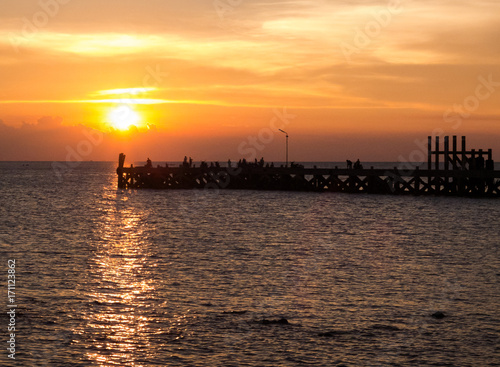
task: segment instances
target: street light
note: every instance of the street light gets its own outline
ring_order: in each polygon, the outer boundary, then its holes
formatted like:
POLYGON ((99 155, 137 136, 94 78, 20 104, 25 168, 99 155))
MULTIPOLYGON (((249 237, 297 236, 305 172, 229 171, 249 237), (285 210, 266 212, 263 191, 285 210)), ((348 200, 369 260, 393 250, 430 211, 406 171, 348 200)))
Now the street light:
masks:
POLYGON ((288 133, 281 129, 278 130, 285 134, 286 134, 286 163, 285 167, 289 166, 288 165, 288 133))

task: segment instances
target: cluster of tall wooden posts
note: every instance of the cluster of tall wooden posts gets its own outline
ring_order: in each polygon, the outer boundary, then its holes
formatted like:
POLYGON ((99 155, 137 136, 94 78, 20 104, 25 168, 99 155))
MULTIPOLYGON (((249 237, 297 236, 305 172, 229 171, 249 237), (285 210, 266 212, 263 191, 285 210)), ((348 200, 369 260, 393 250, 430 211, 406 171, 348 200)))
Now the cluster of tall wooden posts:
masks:
POLYGON ((124 167, 125 155, 120 153, 117 171, 118 177, 118 187, 122 189, 232 189, 255 190, 325 191, 336 192, 388 194, 446 195, 500 197, 500 171, 493 170, 492 149, 484 150, 466 149, 466 138, 462 137, 460 151, 457 146, 457 136, 452 136, 452 145, 447 135, 441 148, 439 136, 434 139, 436 149, 432 149, 432 138, 428 136, 428 155, 427 170, 417 167, 403 170, 395 167, 391 169, 377 169, 373 167, 367 169, 335 168, 306 168, 296 165, 289 167, 276 167, 255 163, 241 163, 224 167, 217 165, 203 165, 197 167, 190 162, 185 162, 177 167, 161 166, 153 167, 153 165, 124 167))

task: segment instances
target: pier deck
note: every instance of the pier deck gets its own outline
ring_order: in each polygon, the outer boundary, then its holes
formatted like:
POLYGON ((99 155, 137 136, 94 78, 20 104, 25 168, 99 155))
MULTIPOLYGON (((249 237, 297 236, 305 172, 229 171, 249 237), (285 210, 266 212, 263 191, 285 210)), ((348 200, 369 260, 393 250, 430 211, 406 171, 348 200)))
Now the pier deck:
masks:
POLYGON ((295 168, 259 168, 255 167, 237 168, 214 167, 209 169, 198 167, 159 167, 154 168, 142 167, 118 168, 119 188, 130 189, 150 188, 156 189, 229 189, 264 190, 319 191, 359 193, 398 194, 422 195, 427 194, 441 195, 484 196, 500 197, 500 171, 482 171, 416 170, 406 171, 394 169, 357 169, 295 168))

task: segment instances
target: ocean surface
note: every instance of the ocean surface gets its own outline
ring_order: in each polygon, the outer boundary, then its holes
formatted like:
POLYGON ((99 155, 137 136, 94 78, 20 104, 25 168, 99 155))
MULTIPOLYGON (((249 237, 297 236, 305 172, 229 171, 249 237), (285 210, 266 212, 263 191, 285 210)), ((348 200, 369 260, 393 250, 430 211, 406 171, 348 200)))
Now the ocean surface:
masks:
POLYGON ((360 195, 333 193, 264 192, 217 190, 183 191, 117 190, 115 163, 84 162, 54 171, 50 162, 0 162, 0 258, 2 271, 0 333, 2 341, 0 366, 500 366, 500 200, 494 199, 360 195), (15 260, 15 328, 15 360, 8 358, 8 302, 7 293, 8 260, 15 260), (432 317, 435 312, 444 313, 444 318, 432 317))

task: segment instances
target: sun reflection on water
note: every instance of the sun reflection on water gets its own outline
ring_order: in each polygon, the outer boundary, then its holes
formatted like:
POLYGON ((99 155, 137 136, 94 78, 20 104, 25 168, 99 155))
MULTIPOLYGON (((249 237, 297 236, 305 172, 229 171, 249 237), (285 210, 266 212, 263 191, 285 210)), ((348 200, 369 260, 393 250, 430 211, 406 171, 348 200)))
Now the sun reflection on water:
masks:
POLYGON ((104 219, 98 225, 98 234, 100 238, 97 242, 92 256, 89 261, 87 295, 89 308, 84 313, 85 324, 83 336, 87 343, 87 359, 101 366, 142 366, 144 362, 153 358, 155 348, 152 348, 151 337, 154 334, 150 326, 154 321, 151 301, 155 295, 155 284, 151 269, 158 265, 152 260, 151 250, 144 239, 145 222, 143 213, 108 204, 104 212, 104 219))

